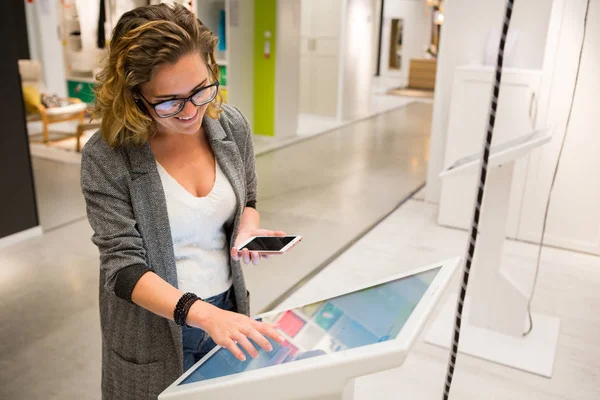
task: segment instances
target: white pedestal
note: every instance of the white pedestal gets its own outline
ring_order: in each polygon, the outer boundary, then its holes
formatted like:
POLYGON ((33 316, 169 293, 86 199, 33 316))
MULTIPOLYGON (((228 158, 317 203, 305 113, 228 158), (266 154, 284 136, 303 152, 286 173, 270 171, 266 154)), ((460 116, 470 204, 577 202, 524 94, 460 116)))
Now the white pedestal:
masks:
POLYGON ((328 396, 324 396, 314 397, 308 398, 308 400, 355 400, 355 379, 351 379, 346 385, 343 390, 343 392, 332 394, 328 396))
MULTIPOLYGON (((463 321, 459 346, 459 351, 462 353, 549 378, 552 376, 560 325, 560 321, 558 318, 535 313, 532 314, 534 328, 527 337, 517 337, 503 334, 472 325, 468 322, 470 315, 470 299, 467 300, 463 313, 463 321)), ((444 305, 439 315, 435 320, 425 339, 427 343, 446 348, 450 348, 454 323, 456 303, 456 295, 453 295, 444 305)))
MULTIPOLYGON (((460 352, 536 374, 548 377, 552 375, 560 322, 558 318, 532 314, 533 330, 524 338, 523 333, 527 330, 528 298, 527 292, 501 268, 504 242, 516 160, 528 155, 531 150, 548 142, 551 138, 541 131, 520 137, 491 148, 484 194, 481 205, 477 239, 469 278, 468 303, 463 311, 459 348, 460 352)), ((444 307, 426 337, 427 342, 449 348, 453 335, 457 296, 444 307)), ((442 173, 441 177, 448 180, 480 168, 479 156, 474 154, 457 161, 442 173)))

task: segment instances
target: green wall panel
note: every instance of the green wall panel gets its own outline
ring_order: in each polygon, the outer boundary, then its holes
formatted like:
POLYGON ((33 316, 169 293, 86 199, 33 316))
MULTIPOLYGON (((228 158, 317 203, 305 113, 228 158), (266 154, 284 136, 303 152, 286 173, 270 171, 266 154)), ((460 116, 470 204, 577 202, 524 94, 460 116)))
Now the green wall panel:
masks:
POLYGON ((275 116, 275 66, 276 54, 275 50, 276 46, 276 8, 277 0, 255 0, 254 49, 254 133, 263 135, 274 136, 275 116), (270 43, 270 58, 264 57, 265 39, 265 31, 271 32, 270 43))

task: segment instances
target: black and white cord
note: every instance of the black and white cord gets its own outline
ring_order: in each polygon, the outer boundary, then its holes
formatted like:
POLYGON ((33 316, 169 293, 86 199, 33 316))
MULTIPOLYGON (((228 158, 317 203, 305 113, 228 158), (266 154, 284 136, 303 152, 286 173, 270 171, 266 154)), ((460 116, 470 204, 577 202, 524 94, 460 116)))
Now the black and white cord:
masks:
POLYGON ((589 9, 590 4, 590 0, 587 0, 583 28, 583 34, 579 54, 576 74, 566 125, 559 152, 557 161, 555 166, 546 204, 542 227, 540 243, 538 250, 534 279, 530 295, 527 306, 529 325, 528 329, 523 334, 523 336, 527 336, 533 329, 533 321, 531 313, 531 304, 533 299, 538 278, 541 256, 544 243, 544 238, 546 229, 546 225, 551 199, 553 193, 555 182, 569 127, 579 78, 582 56, 585 42, 589 9))
POLYGON ((460 336, 460 331, 462 319, 462 315, 467 289, 471 266, 477 239, 481 205, 483 198, 486 179, 491 144, 500 89, 504 51, 511 18, 514 0, 507 0, 506 8, 497 61, 494 84, 488 121, 487 134, 482 153, 482 163, 479 175, 479 182, 468 247, 459 296, 458 296, 454 330, 446 378, 443 399, 447 400, 450 392, 456 361, 460 336))

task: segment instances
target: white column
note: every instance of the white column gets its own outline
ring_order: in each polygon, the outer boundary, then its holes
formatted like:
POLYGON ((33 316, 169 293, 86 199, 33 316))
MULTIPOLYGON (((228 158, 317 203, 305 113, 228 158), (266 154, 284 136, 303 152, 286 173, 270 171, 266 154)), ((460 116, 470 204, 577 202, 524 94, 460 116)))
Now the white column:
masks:
POLYGON ((275 80, 275 137, 291 137, 296 135, 298 123, 299 106, 300 54, 300 3, 296 0, 277 0, 277 28, 275 80))
POLYGON ((341 73, 343 82, 339 89, 341 94, 339 100, 338 117, 344 120, 351 120, 362 116, 365 111, 369 109, 371 97, 371 86, 373 75, 372 66, 373 42, 372 38, 373 30, 373 8, 370 0, 347 0, 342 20, 342 50, 340 58, 342 65, 341 73))
POLYGON ((30 46, 31 58, 39 61, 42 65, 44 82, 48 92, 64 97, 67 97, 67 92, 63 48, 59 34, 59 23, 58 2, 51 0, 39 0, 35 2, 26 4, 26 12, 27 24, 30 46))

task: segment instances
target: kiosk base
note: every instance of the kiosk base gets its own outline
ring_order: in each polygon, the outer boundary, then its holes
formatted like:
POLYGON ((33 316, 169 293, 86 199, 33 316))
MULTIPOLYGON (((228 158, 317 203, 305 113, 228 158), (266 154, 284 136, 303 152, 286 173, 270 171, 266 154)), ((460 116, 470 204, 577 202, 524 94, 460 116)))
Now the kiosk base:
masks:
POLYGON ((355 400, 355 379, 352 379, 347 383, 342 392, 329 395, 325 396, 321 396, 310 398, 312 400, 355 400))
MULTIPOLYGON (((560 326, 560 318, 534 313, 532 314, 533 322, 533 329, 527 337, 510 336, 469 324, 469 298, 467 298, 463 315, 459 352, 545 377, 552 377, 553 369, 560 326)), ((456 295, 452 295, 446 303, 435 320, 426 336, 425 342, 446 348, 450 347, 454 324, 456 301, 456 295)))

